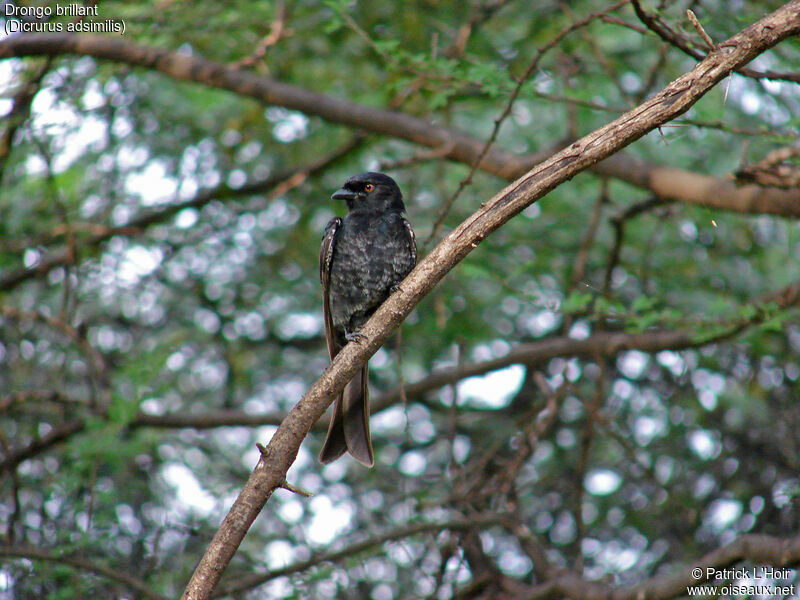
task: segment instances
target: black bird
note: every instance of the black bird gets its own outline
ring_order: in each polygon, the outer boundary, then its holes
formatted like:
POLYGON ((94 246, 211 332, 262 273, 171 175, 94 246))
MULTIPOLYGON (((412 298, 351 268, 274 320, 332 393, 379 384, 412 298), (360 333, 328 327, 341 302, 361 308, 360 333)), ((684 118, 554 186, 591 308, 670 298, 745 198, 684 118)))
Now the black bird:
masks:
MULTIPOLYGON (((331 361, 348 341, 357 339, 359 330, 380 305, 384 302, 416 264, 417 252, 414 231, 402 214, 405 210, 400 189, 393 179, 383 173, 367 172, 349 178, 341 189, 331 195, 333 200, 345 200, 349 212, 344 218, 334 217, 326 226, 319 258, 326 338, 331 361)), ((336 399, 327 437, 319 457, 322 463, 332 462, 347 452, 363 464, 372 466, 374 461, 369 428, 368 369, 367 363, 345 387, 342 394, 336 399)))

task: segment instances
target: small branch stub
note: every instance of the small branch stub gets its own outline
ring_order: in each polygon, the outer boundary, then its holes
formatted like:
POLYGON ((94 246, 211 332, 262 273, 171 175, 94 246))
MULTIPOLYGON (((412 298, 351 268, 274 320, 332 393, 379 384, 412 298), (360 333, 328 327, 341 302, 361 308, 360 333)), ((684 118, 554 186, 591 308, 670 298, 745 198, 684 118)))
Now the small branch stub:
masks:
POLYGON ((285 479, 281 482, 280 487, 304 497, 313 497, 314 495, 313 493, 298 487, 291 484, 285 479))
POLYGON ((702 26, 699 21, 695 14, 692 10, 686 10, 687 17, 702 38, 706 43, 712 52, 717 50, 717 47, 702 26))

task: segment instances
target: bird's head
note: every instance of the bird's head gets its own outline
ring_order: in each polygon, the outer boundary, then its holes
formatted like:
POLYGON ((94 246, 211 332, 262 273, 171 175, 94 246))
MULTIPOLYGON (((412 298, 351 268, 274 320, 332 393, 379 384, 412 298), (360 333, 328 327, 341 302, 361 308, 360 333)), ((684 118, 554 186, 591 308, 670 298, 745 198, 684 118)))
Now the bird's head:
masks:
POLYGON ((337 200, 345 200, 349 211, 382 212, 394 211, 403 212, 405 208, 402 198, 402 194, 397 184, 391 177, 379 172, 365 172, 348 178, 343 187, 334 193, 331 198, 337 200))

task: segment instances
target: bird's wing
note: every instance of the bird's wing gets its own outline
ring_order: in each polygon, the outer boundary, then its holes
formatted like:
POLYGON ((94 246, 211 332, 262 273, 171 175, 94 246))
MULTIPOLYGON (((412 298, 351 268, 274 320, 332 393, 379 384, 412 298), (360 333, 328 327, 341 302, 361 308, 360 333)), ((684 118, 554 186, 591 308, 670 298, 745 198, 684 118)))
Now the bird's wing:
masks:
POLYGON ((330 274, 337 233, 342 223, 341 217, 335 217, 329 221, 326 227, 321 246, 319 261, 320 279, 323 291, 323 310, 326 340, 331 360, 336 356, 341 348, 337 343, 334 335, 330 304, 330 274))
POLYGON ((407 219, 403 218, 403 225, 404 225, 409 237, 409 249, 412 257, 412 261, 413 265, 417 265, 417 248, 415 234, 413 229, 410 223, 407 219))

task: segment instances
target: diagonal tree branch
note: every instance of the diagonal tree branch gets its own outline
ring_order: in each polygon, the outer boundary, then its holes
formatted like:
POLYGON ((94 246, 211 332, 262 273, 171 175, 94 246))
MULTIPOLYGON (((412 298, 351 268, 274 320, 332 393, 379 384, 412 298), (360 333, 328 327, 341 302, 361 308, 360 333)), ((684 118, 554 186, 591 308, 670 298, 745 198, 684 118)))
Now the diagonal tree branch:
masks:
MULTIPOLYGON (((618 151, 660 125, 682 114, 731 71, 746 64, 760 53, 800 31, 800 0, 793 0, 723 43, 688 73, 678 78, 649 100, 557 153, 505 188, 445 237, 402 283, 401 288, 387 300, 361 330, 362 340, 345 347, 287 416, 263 451, 258 463, 207 549, 182 596, 184 600, 203 600, 209 597, 249 528, 275 489, 282 484, 305 436, 336 395, 370 356, 374 354, 425 295, 457 264, 495 230, 556 187, 592 165, 618 151)), ((215 77, 226 77, 214 72, 215 77)))
MULTIPOLYGON (((371 107, 318 93, 195 56, 188 56, 162 49, 146 47, 105 36, 48 33, 10 36, 0 41, 0 58, 46 55, 78 54, 153 69, 172 77, 215 87, 258 99, 266 104, 282 106, 320 117, 328 121, 405 140, 434 149, 448 149, 443 155, 447 159, 471 165, 481 157, 486 143, 455 130, 437 126, 423 119, 399 112, 371 107)), ((769 214, 800 217, 800 189, 786 190, 749 185, 737 187, 734 181, 704 175, 680 169, 656 166, 626 154, 617 154, 589 166, 596 174, 618 179, 653 192, 656 196, 715 209, 755 214, 769 214)), ((516 178, 544 159, 549 153, 518 155, 494 146, 481 158, 478 168, 508 180, 516 178)))

